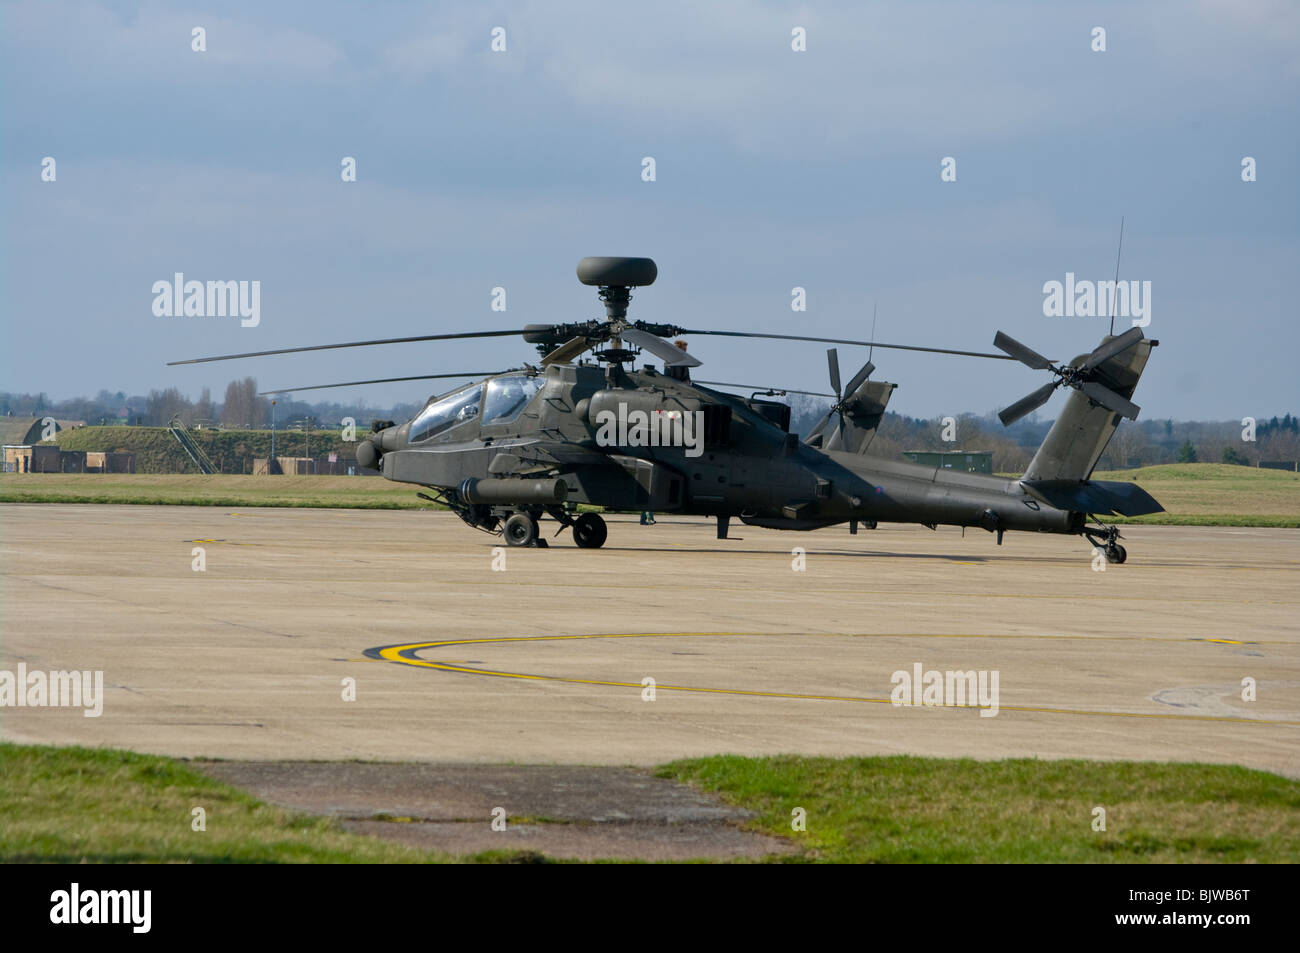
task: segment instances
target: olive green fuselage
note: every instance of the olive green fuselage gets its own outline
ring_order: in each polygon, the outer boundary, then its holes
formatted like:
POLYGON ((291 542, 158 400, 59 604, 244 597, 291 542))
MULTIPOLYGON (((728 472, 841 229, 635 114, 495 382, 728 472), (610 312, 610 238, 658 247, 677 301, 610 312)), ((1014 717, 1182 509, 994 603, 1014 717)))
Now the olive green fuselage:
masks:
MULTIPOLYGON (((1030 494, 1017 480, 977 475, 810 446, 784 430, 780 405, 723 393, 647 370, 628 372, 617 366, 554 365, 523 382, 535 392, 510 420, 492 419, 491 379, 478 385, 431 400, 420 416, 369 436, 379 470, 389 479, 438 489, 450 502, 470 503, 475 497, 474 481, 482 481, 494 504, 509 506, 511 487, 517 487, 520 509, 554 502, 553 481, 563 481, 557 493, 567 503, 584 503, 620 510, 646 510, 738 518, 749 524, 801 530, 846 523, 898 522, 1058 533, 1079 533, 1084 514, 1055 508, 1030 494), (459 418, 430 436, 440 406, 453 409, 460 402, 459 418)), ((516 383, 505 375, 496 390, 516 383)))

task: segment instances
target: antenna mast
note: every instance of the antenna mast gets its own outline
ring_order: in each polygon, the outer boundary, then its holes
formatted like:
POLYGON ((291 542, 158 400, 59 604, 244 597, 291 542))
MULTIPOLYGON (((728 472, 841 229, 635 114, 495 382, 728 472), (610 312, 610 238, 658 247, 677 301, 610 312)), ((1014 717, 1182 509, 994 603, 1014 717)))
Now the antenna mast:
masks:
POLYGON ((1114 320, 1116 315, 1116 311, 1118 298, 1118 284, 1120 265, 1120 258, 1122 254, 1122 245, 1124 225, 1124 217, 1122 217, 1117 254, 1117 259, 1115 275, 1115 283, 1112 293, 1112 303, 1110 319, 1110 335, 1114 335, 1114 320))

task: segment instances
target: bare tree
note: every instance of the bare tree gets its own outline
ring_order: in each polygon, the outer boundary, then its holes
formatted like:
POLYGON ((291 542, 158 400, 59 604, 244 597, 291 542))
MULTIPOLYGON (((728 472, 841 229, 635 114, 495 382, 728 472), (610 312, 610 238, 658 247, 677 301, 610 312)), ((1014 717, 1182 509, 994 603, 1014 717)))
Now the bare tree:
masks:
POLYGON ((216 410, 211 397, 210 387, 203 387, 199 401, 194 405, 193 414, 195 422, 209 424, 214 421, 216 410))
POLYGON ((148 424, 155 426, 166 426, 174 416, 180 415, 183 421, 189 416, 192 408, 190 401, 174 387, 161 391, 152 390, 147 399, 145 416, 148 424))
POLYGON ((268 416, 268 405, 266 399, 257 397, 257 385, 254 378, 248 377, 241 380, 231 381, 227 386, 222 414, 222 425, 228 428, 241 429, 264 426, 268 416))

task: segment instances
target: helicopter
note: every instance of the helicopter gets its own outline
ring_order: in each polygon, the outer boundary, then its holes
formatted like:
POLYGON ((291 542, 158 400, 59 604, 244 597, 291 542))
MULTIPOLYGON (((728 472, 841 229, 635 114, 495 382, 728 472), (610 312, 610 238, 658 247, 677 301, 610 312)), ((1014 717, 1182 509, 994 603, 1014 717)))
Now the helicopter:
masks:
POLYGON ((433 397, 408 421, 377 420, 356 449, 357 462, 390 480, 422 487, 421 498, 447 507, 471 527, 503 537, 508 546, 547 546, 538 523, 547 517, 570 531, 578 548, 598 549, 608 540, 608 524, 594 509, 713 516, 718 539, 727 539, 733 518, 748 526, 805 531, 847 524, 851 534, 887 522, 984 528, 1001 544, 1007 530, 1083 536, 1113 564, 1128 558, 1117 527, 1101 517, 1158 513, 1164 508, 1137 484, 1089 479, 1121 419, 1136 419, 1140 408, 1130 400, 1156 341, 1145 338, 1140 327, 1105 336, 1094 350, 1059 364, 999 331, 994 338, 997 353, 785 334, 691 328, 628 319, 632 290, 653 285, 659 270, 650 258, 588 257, 577 264, 578 281, 597 289, 605 319, 287 348, 170 362, 175 365, 330 349, 443 340, 520 336, 539 350, 540 362, 493 372, 422 375, 279 389, 266 394, 369 384, 470 377, 479 379, 433 397), (1071 393, 1021 478, 987 476, 872 456, 867 452, 896 384, 870 380, 876 366, 869 360, 843 385, 836 347, 827 351, 830 393, 759 388, 746 398, 717 388, 751 386, 691 380, 691 370, 702 365, 675 337, 708 335, 874 347, 1017 361, 1054 378, 998 414, 1005 426, 1044 405, 1060 387, 1071 393), (791 406, 775 398, 789 392, 832 397, 831 408, 803 439, 790 431, 791 406), (642 351, 662 360, 664 369, 633 364, 642 351))

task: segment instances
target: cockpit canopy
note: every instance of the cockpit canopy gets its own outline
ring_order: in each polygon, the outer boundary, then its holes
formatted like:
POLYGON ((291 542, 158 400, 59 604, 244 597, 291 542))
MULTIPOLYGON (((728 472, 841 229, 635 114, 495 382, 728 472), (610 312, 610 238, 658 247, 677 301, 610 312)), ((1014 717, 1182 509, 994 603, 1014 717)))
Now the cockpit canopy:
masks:
POLYGON ((411 424, 409 439, 412 443, 430 439, 468 420, 479 419, 482 424, 499 424, 513 421, 542 386, 542 378, 521 374, 505 375, 491 379, 485 384, 468 385, 428 404, 411 424))
POLYGON ((540 377, 523 374, 511 374, 493 378, 487 382, 482 423, 487 424, 498 424, 512 422, 541 388, 543 382, 540 377))

